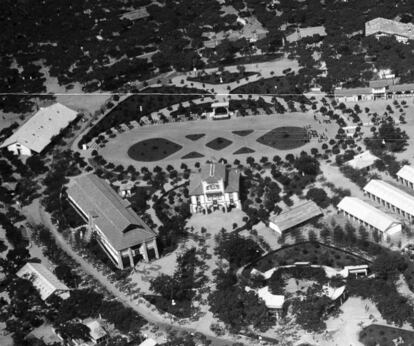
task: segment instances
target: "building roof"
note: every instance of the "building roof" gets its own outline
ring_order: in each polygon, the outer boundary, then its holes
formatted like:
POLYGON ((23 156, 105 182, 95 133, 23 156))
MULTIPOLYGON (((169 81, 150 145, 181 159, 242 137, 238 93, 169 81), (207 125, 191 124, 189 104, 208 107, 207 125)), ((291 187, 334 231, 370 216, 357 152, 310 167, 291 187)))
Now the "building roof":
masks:
POLYGON ((90 329, 90 335, 93 340, 98 340, 103 337, 107 335, 106 331, 105 331, 97 320, 93 320, 84 324, 90 329))
POLYGON ((211 108, 225 107, 229 107, 229 102, 216 102, 211 104, 211 108))
POLYGON ((398 84, 390 86, 389 91, 392 92, 398 92, 413 91, 414 89, 414 83, 405 83, 403 84, 398 84))
POLYGON ((202 166, 200 173, 194 173, 190 175, 189 194, 192 195, 202 195, 203 193, 202 182, 213 183, 223 180, 225 188, 225 192, 238 192, 240 183, 240 171, 237 169, 233 169, 227 170, 224 164, 218 163, 210 163, 202 166))
POLYGON ((138 345, 141 346, 156 346, 157 344, 157 343, 154 339, 150 338, 147 339, 140 344, 138 345))
POLYGON ((372 166, 377 159, 378 161, 378 157, 377 157, 369 152, 370 151, 366 151, 362 153, 357 155, 351 160, 345 163, 355 169, 363 169, 372 166))
POLYGON ((121 15, 121 19, 127 19, 132 21, 140 19, 149 17, 150 16, 146 7, 140 7, 142 8, 135 9, 127 12, 121 15))
POLYGON ((49 144, 54 136, 58 135, 60 131, 68 126, 70 122, 76 119, 78 113, 75 111, 59 103, 56 103, 48 107, 42 108, 36 113, 26 122, 17 129, 10 137, 6 139, 0 147, 6 147, 15 143, 19 143, 33 151, 39 153, 49 144))
POLYGON ((282 295, 275 295, 271 293, 268 286, 258 289, 257 292, 258 296, 265 302, 266 307, 267 307, 271 309, 282 309, 285 299, 286 298, 282 295))
POLYGON ((397 176, 410 182, 414 184, 414 167, 407 165, 405 165, 397 172, 397 176))
POLYGON ((365 202, 357 198, 353 197, 344 197, 341 201, 337 206, 337 208, 346 212, 352 215, 374 227, 382 232, 386 232, 389 228, 395 225, 401 224, 398 220, 365 202))
POLYGON ((406 37, 409 39, 414 39, 414 25, 410 23, 403 23, 396 21, 379 17, 371 20, 365 23, 365 28, 366 36, 373 35, 379 33, 385 33, 391 35, 396 35, 406 37))
POLYGON ((315 217, 323 214, 321 209, 312 201, 307 201, 279 214, 270 218, 270 222, 271 222, 278 226, 281 232, 285 231, 306 221, 315 217))
POLYGON ((334 96, 337 97, 346 97, 359 95, 370 94, 372 93, 372 89, 368 87, 361 87, 359 88, 346 88, 342 89, 342 88, 334 90, 334 96))
POLYGON ((397 80, 393 78, 387 78, 385 79, 370 80, 369 85, 371 88, 382 88, 391 86, 396 84, 397 82, 397 80))
POLYGON ((68 185, 67 194, 86 214, 92 216, 94 224, 101 230, 115 249, 119 251, 154 239, 156 235, 132 209, 129 202, 120 198, 118 194, 103 180, 93 174, 88 174, 73 178, 68 185))
POLYGON ((365 191, 374 195, 389 203, 411 215, 414 215, 414 196, 411 195, 402 190, 397 188, 392 185, 387 183, 380 180, 373 179, 364 187, 364 191, 365 191))
POLYGON ((33 278, 33 284, 38 290, 42 300, 45 300, 57 290, 65 291, 69 291, 69 289, 66 285, 59 281, 55 275, 50 271, 46 267, 39 263, 34 263, 28 262, 15 274, 19 277, 23 278, 27 276, 33 278), (49 290, 52 288, 52 291, 49 290))
POLYGON ((316 27, 299 28, 294 32, 286 37, 287 41, 289 42, 293 42, 302 39, 302 38, 311 37, 315 35, 318 35, 323 37, 328 35, 327 34, 324 26, 314 26, 316 27))

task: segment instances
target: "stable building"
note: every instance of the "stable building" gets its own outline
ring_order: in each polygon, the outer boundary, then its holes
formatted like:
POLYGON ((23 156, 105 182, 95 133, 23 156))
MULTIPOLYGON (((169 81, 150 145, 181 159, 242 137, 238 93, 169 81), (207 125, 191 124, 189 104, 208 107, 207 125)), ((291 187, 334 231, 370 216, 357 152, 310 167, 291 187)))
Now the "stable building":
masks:
POLYGON ((344 197, 337 206, 339 212, 341 212, 351 220, 369 229, 378 231, 384 239, 388 235, 392 236, 398 234, 402 231, 402 226, 401 222, 367 203, 355 197, 344 197))
POLYGON ((34 263, 28 262, 15 274, 19 277, 25 279, 30 280, 38 292, 42 300, 46 300, 53 295, 58 296, 63 299, 66 299, 70 297, 70 289, 64 284, 50 271, 46 267, 39 263, 34 263))
POLYGON ((414 196, 407 193, 406 192, 380 180, 372 179, 363 189, 365 194, 366 194, 374 201, 384 206, 390 210, 399 214, 411 221, 414 217, 414 196))
POLYGON ((77 112, 59 103, 54 104, 44 108, 40 108, 38 112, 33 115, 28 121, 24 123, 8 138, 3 142, 0 148, 5 148, 16 155, 29 156, 40 153, 50 144, 55 136, 56 136, 72 122, 77 118, 78 114, 77 112))
POLYGON ((271 217, 269 221, 269 228, 275 231, 280 235, 285 232, 294 227, 301 225, 310 220, 320 216, 323 214, 322 210, 312 201, 306 201, 275 216, 271 217))
POLYGON ((213 162, 206 165, 202 166, 201 171, 197 173, 192 173, 190 177, 189 194, 191 198, 190 208, 192 213, 202 212, 206 212, 223 207, 226 211, 230 206, 241 210, 241 204, 239 196, 240 182, 240 171, 237 169, 227 169, 223 164, 213 162))
POLYGON ((414 167, 408 165, 404 165, 397 173, 397 177, 398 181, 404 185, 409 187, 410 189, 414 189, 414 167))
POLYGON ((141 257, 148 263, 149 257, 148 251, 153 250, 155 257, 159 259, 159 254, 156 239, 157 235, 132 209, 129 201, 123 199, 112 189, 108 183, 93 174, 87 174, 72 178, 67 187, 67 197, 70 203, 85 220, 88 224, 90 233, 96 233, 98 241, 105 252, 117 268, 123 269, 129 266, 133 267, 141 257))
POLYGON ((406 43, 410 40, 414 40, 414 24, 410 23, 403 23, 393 20, 379 17, 369 21, 365 23, 365 36, 370 36, 374 35, 377 39, 383 37, 394 37, 398 42, 402 43, 406 43))

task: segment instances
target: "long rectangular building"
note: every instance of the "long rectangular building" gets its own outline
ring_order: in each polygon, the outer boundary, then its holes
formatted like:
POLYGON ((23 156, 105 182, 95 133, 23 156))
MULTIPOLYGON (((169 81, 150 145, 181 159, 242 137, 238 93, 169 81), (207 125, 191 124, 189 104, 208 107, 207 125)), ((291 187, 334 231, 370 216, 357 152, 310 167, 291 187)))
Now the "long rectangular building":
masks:
POLYGON ((108 256, 117 267, 123 269, 126 265, 134 266, 136 258, 142 256, 146 262, 149 260, 148 253, 148 249, 153 249, 155 253, 156 258, 159 258, 158 250, 156 240, 156 234, 132 209, 130 204, 127 200, 123 200, 105 181, 93 174, 88 174, 75 177, 69 182, 67 190, 67 196, 70 203, 89 224, 90 230, 98 235, 98 241, 108 256))
POLYGON ((279 214, 270 218, 269 223, 269 227, 275 231, 280 234, 294 227, 302 224, 310 220, 323 214, 321 209, 312 201, 307 201, 279 214))
POLYGON ((70 294, 70 289, 66 285, 59 281, 57 277, 44 266, 39 263, 26 263, 16 274, 18 277, 30 280, 32 281, 33 285, 38 291, 42 300, 47 300, 51 295, 56 295, 64 299, 69 298, 70 294))
POLYGON ((400 182, 404 185, 408 186, 409 188, 414 189, 414 167, 406 165, 405 164, 397 173, 397 177, 400 182))
POLYGON ((357 198, 351 197, 344 197, 337 206, 338 210, 352 220, 357 222, 366 227, 379 231, 383 237, 389 235, 393 235, 401 232, 402 228, 401 222, 367 203, 357 198))
POLYGON ((366 194, 373 200, 377 202, 391 210, 403 216, 411 221, 414 217, 414 196, 407 193, 406 192, 380 180, 373 179, 363 189, 366 194))

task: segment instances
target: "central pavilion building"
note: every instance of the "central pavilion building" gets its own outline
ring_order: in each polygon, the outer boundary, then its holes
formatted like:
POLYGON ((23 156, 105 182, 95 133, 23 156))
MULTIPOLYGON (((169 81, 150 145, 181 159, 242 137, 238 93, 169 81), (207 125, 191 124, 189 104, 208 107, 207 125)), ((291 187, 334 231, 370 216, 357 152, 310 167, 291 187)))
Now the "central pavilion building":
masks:
POLYGON ((190 208, 192 213, 205 212, 223 207, 226 211, 231 206, 241 210, 241 204, 239 196, 240 172, 238 169, 227 169, 223 164, 212 162, 202 167, 200 172, 192 174, 190 178, 189 193, 191 200, 190 208))

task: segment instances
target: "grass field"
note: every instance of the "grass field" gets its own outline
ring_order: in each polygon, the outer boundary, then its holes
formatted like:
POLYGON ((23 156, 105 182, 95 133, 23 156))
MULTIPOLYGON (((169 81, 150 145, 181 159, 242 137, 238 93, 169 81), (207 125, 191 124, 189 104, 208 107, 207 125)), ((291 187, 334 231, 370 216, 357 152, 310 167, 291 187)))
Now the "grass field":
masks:
POLYGON ((402 329, 380 325, 373 324, 363 329, 360 333, 360 341, 366 346, 372 346, 376 345, 383 346, 394 346, 395 344, 393 340, 401 338, 400 341, 403 342, 398 345, 405 346, 409 346, 414 345, 414 331, 410 331, 402 329))
POLYGON ((246 154, 254 153, 256 151, 248 147, 243 147, 239 149, 233 153, 233 155, 246 154))
POLYGON ((192 152, 191 152, 183 156, 182 159, 191 159, 200 158, 204 157, 204 155, 200 153, 194 151, 192 152))
POLYGON ((280 150, 285 150, 294 149, 302 146, 309 141, 307 132, 304 128, 287 126, 288 127, 280 127, 273 129, 257 139, 257 142, 274 148, 280 150))
POLYGON ((214 139, 206 144, 206 146, 214 150, 220 151, 221 150, 227 147, 232 144, 232 141, 226 139, 221 137, 218 137, 214 139))
POLYGON ((237 131, 233 131, 231 132, 239 136, 244 137, 254 132, 254 130, 235 130, 237 131))
POLYGON ((128 156, 133 159, 139 161, 149 162, 161 160, 167 157, 180 150, 182 146, 163 138, 152 138, 133 144, 128 150, 128 156))
POLYGON ((190 135, 186 135, 185 137, 193 141, 196 141, 201 138, 205 136, 205 134, 188 134, 190 135))

